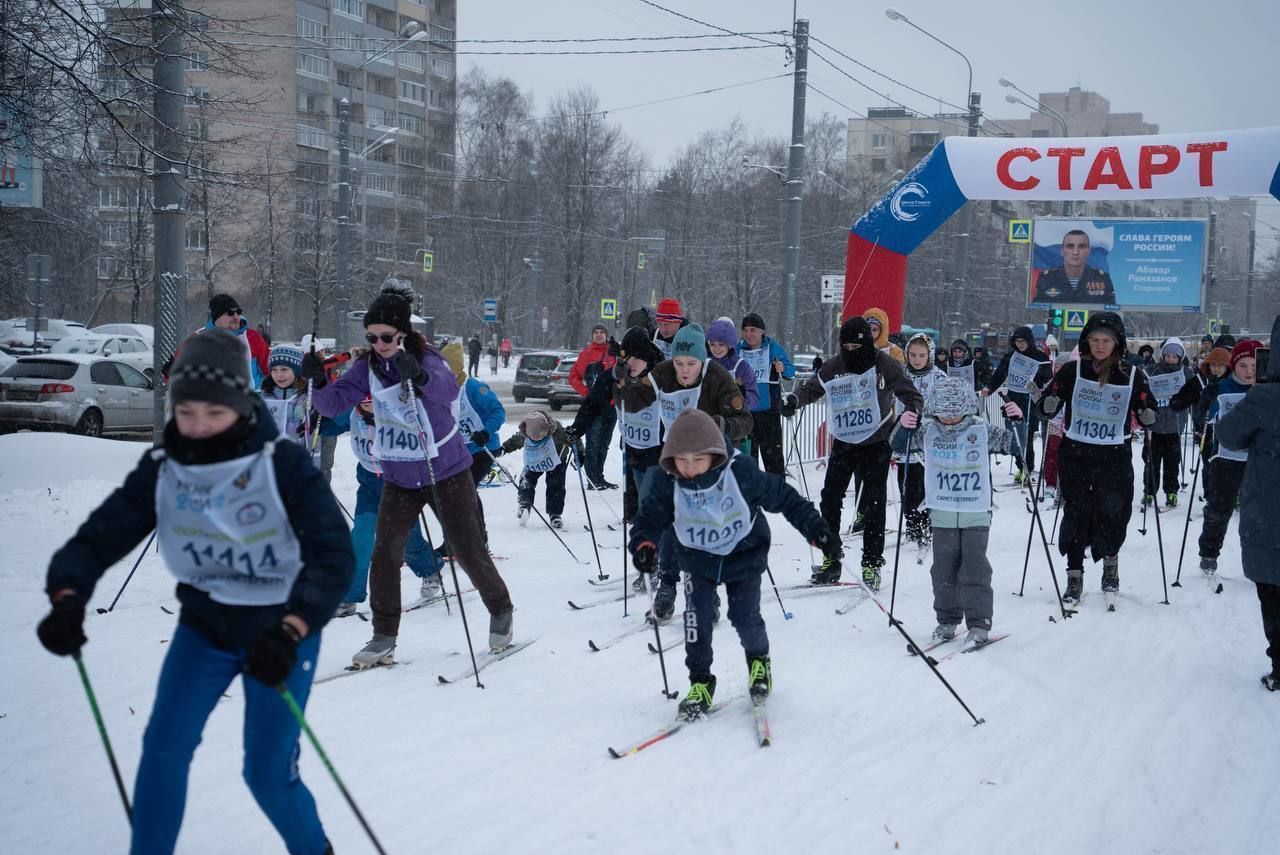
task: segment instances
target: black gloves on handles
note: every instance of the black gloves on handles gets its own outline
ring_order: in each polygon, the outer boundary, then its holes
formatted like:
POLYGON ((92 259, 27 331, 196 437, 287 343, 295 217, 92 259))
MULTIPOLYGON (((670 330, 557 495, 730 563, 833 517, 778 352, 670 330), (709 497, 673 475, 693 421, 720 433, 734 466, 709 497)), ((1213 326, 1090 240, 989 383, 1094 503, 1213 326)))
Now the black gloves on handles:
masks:
POLYGON ((832 557, 838 557, 842 552, 842 546, 839 538, 831 533, 829 529, 824 525, 823 529, 811 539, 812 545, 819 549, 825 556, 832 557))
POLYGON ((636 547, 633 554, 634 564, 638 572, 643 574, 655 572, 657 560, 657 548, 652 542, 646 541, 636 547))
POLYGON ((319 388, 324 386, 327 380, 327 375, 322 358, 313 352, 308 352, 303 355, 300 372, 302 378, 311 381, 314 387, 319 388))
POLYGON ((470 435, 470 441, 478 447, 484 448, 488 443, 490 438, 489 433, 484 429, 473 431, 470 435))
POLYGON ((786 418, 792 418, 796 413, 800 407, 798 397, 793 393, 785 396, 782 400, 781 410, 781 415, 786 418))
POLYGON ((83 631, 83 625, 85 614, 85 603, 78 595, 67 594, 54 603, 50 612, 37 626, 37 635, 43 646, 52 653, 62 656, 75 655, 87 641, 83 631))
POLYGON ((407 381, 420 386, 425 384, 428 379, 428 374, 414 355, 402 349, 395 358, 395 364, 401 381, 407 381))

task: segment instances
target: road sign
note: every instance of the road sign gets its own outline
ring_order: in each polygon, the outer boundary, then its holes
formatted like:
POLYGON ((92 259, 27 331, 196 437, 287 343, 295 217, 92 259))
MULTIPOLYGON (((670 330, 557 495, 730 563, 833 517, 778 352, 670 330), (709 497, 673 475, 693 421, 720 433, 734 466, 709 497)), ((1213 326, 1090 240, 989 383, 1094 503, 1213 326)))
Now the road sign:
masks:
POLYGON ((28 254, 26 257, 27 269, 27 279, 31 282, 48 282, 50 277, 51 257, 47 255, 28 254))
POLYGON ((433 271, 433 266, 434 256, 433 252, 424 250, 423 253, 423 264, 422 269, 424 273, 429 273, 433 271))
POLYGON ((1013 243, 1022 243, 1027 244, 1031 243, 1031 220, 1021 219, 1009 220, 1008 227, 1008 242, 1013 243))
POLYGON ((837 305, 843 303, 845 276, 841 274, 828 274, 821 277, 821 300, 822 304, 837 305))
POLYGON ((1064 330, 1068 332, 1078 332, 1082 331, 1088 319, 1089 312, 1086 310, 1079 310, 1071 309, 1066 311, 1066 317, 1064 330))
POLYGON ((618 315, 617 306, 617 299, 601 299, 600 308, 600 316, 602 320, 616 320, 618 315))
POLYGON ((495 323, 497 320, 498 300, 491 298, 486 298, 483 302, 483 320, 487 323, 495 323))
POLYGON ((1221 319, 1216 318, 1208 319, 1207 333, 1212 336, 1217 336, 1220 334, 1222 323, 1221 319))

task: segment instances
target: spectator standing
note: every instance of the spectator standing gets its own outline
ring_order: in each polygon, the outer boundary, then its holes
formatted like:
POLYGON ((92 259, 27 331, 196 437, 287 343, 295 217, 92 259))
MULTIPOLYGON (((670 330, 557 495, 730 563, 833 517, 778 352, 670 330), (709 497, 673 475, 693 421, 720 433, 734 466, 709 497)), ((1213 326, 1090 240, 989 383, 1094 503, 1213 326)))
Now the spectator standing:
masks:
MULTIPOLYGON (((587 430, 585 436, 585 466, 589 489, 616 489, 618 485, 604 479, 603 470, 617 420, 617 412, 611 400, 610 406, 601 408, 587 430)), ((612 372, 617 360, 616 355, 609 352, 608 329, 602 324, 598 323, 592 327, 590 343, 579 354, 569 376, 569 381, 574 390, 585 399, 601 373, 612 372)))

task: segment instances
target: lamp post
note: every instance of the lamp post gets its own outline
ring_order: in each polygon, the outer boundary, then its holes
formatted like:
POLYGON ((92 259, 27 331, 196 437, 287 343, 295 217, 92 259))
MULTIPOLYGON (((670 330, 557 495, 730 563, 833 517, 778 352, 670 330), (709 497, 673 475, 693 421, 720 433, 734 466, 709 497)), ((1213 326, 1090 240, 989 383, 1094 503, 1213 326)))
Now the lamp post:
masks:
MULTIPOLYGON (((953 339, 961 337, 962 331, 961 319, 966 297, 969 235, 972 229, 972 205, 967 202, 962 207, 956 251, 952 261, 954 272, 955 310, 949 314, 949 333, 953 339)), ((965 62, 968 71, 967 94, 968 123, 967 137, 978 136, 980 117, 980 94, 974 92, 972 86, 973 72, 971 63, 964 53, 921 27, 893 8, 889 8, 884 12, 889 19, 904 23, 956 54, 965 62)))
MULTIPOLYGON (((1039 99, 1033 98, 1034 104, 1012 95, 1006 95, 1005 99, 1008 103, 1020 105, 1053 119, 1059 124, 1064 138, 1069 137, 1069 130, 1065 118, 1055 111, 1043 104, 1039 99)), ((1061 200, 1061 216, 1072 216, 1070 200, 1061 200)), ((1006 79, 1002 78, 999 82, 1004 86, 1011 86, 1021 92, 1016 86, 1006 79)))

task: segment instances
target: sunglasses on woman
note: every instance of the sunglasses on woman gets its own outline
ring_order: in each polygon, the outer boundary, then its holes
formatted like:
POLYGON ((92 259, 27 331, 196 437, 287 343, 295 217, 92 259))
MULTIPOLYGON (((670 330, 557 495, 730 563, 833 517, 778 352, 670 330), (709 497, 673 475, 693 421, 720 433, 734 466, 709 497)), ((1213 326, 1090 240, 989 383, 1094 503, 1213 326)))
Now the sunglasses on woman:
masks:
POLYGON ((386 334, 388 333, 378 334, 366 333, 366 341, 371 344, 377 343, 379 340, 383 343, 389 344, 394 342, 398 333, 386 334))

